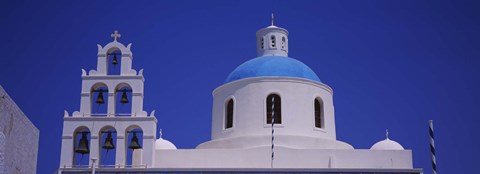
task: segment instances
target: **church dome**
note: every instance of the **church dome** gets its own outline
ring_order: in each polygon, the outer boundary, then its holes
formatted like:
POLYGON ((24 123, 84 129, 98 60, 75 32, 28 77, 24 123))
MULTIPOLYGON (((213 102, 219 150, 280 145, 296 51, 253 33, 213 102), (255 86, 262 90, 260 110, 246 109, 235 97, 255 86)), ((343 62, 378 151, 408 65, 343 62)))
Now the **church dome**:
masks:
POLYGON ((156 140, 155 145, 155 149, 170 150, 177 149, 177 148, 174 144, 169 141, 162 138, 160 138, 156 140))
POLYGON ((250 60, 244 63, 239 66, 232 72, 230 74, 224 82, 227 83, 237 80, 254 77, 270 76, 294 77, 307 79, 319 82, 321 82, 320 80, 313 70, 303 63, 295 59, 283 56, 261 56, 250 60))
POLYGON ((387 139, 380 141, 374 144, 370 149, 373 150, 404 150, 403 146, 398 143, 398 142, 391 140, 387 138, 387 139))

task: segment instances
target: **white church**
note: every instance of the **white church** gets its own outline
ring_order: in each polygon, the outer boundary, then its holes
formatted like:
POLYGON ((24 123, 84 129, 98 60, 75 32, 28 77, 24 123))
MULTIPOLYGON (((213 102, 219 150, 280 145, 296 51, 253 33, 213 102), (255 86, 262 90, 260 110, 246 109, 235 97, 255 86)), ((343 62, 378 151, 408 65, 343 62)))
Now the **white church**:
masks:
POLYGON ((332 90, 329 86, 321 82, 313 70, 298 60, 288 57, 289 47, 288 30, 274 25, 256 31, 257 57, 240 65, 230 73, 223 84, 213 90, 213 104, 211 134, 211 140, 200 144, 194 149, 177 149, 173 143, 162 138, 161 130, 157 129, 157 121, 154 110, 149 113, 143 110, 144 86, 143 69, 139 70, 132 69, 133 55, 131 51, 132 44, 125 45, 119 42, 120 34, 116 31, 111 35, 113 41, 103 46, 98 45, 97 69, 87 71, 82 69, 82 81, 80 110, 72 113, 65 111, 62 139, 61 158, 58 173, 246 173, 334 173, 365 174, 382 173, 415 174, 423 173, 422 169, 413 168, 412 151, 405 149, 398 143, 388 138, 388 131, 385 139, 376 143, 369 149, 354 149, 350 144, 337 140, 332 90), (120 72, 115 75, 107 73, 113 67, 120 72), (119 112, 119 108, 127 108, 127 112, 119 112), (155 135, 160 131, 160 138, 155 135))

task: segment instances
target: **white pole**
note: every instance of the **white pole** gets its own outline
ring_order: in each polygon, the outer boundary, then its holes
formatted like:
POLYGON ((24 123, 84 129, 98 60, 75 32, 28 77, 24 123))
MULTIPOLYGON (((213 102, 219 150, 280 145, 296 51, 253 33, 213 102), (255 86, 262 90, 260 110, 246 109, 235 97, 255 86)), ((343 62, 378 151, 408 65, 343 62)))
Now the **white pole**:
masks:
POLYGON ((96 162, 96 158, 94 157, 91 158, 92 162, 92 174, 95 174, 96 162))
POLYGON ((436 169, 437 171, 436 167, 436 163, 435 148, 434 138, 433 125, 433 120, 429 120, 429 131, 430 143, 430 147, 432 163, 432 172, 433 174, 437 174, 436 169))

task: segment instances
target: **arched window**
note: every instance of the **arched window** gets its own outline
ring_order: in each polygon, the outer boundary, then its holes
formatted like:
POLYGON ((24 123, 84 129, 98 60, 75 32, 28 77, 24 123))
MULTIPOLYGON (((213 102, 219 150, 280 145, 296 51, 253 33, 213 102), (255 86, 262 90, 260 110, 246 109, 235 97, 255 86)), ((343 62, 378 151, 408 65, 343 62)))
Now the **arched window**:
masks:
POLYGON ((323 106, 322 102, 319 101, 319 99, 315 99, 314 102, 315 125, 316 128, 321 128, 325 127, 323 125, 323 106))
POLYGON ((271 35, 271 39, 270 37, 271 41, 271 48, 275 48, 276 46, 275 35, 271 35))
POLYGON ((231 99, 226 103, 225 110, 225 129, 227 129, 233 127, 233 119, 234 107, 234 103, 233 99, 231 99))
POLYGON ((282 43, 281 48, 284 49, 285 47, 286 40, 285 37, 282 37, 282 43))
POLYGON ((261 49, 264 49, 264 39, 263 36, 260 40, 261 49))
POLYGON ((267 118, 266 119, 268 124, 271 124, 272 122, 272 114, 273 114, 275 119, 274 123, 277 124, 281 124, 281 99, 279 95, 275 94, 270 94, 266 99, 266 107, 267 115, 266 113, 267 118))

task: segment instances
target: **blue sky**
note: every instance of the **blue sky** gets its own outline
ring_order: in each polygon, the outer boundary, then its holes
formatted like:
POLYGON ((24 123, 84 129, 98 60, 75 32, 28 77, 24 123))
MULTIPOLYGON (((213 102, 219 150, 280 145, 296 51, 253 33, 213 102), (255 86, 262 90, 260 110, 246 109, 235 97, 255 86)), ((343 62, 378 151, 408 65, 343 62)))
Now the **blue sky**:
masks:
POLYGON ((322 81, 333 88, 337 135, 338 139, 350 143, 356 148, 368 148, 376 142, 385 138, 384 131, 388 128, 392 139, 413 150, 414 167, 424 168, 426 174, 431 174, 427 122, 433 118, 435 125, 438 170, 444 173, 475 173, 480 154, 477 125, 478 121, 480 90, 480 5, 478 1, 239 1, 142 1, 138 2, 116 1, 45 1, 0 1, 0 46, 1 56, 0 83, 30 119, 40 130, 40 143, 38 161, 38 173, 53 173, 59 166, 63 109, 71 112, 79 110, 81 79, 81 68, 89 70, 96 67, 97 43, 103 45, 111 41, 110 34, 117 29, 122 35, 119 41, 125 44, 133 43, 132 50, 134 55, 133 66, 136 70, 145 69, 145 99, 144 108, 148 113, 155 109, 159 126, 164 132, 163 137, 173 142, 180 148, 193 148, 200 143, 210 139, 212 90, 221 85, 230 72, 242 63, 255 57, 255 31, 270 24, 270 13, 275 13, 277 25, 289 30, 290 56, 303 62, 315 71, 322 81))

